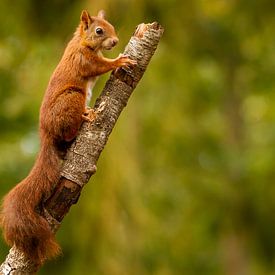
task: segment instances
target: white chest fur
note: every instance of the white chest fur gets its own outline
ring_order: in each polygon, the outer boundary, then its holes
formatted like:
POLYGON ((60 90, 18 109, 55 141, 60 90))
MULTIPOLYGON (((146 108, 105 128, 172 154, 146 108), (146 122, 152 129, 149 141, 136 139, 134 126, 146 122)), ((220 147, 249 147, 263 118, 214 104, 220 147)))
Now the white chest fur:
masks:
POLYGON ((92 96, 92 92, 98 78, 99 77, 93 77, 92 79, 91 77, 87 83, 86 88, 86 106, 89 106, 92 96))

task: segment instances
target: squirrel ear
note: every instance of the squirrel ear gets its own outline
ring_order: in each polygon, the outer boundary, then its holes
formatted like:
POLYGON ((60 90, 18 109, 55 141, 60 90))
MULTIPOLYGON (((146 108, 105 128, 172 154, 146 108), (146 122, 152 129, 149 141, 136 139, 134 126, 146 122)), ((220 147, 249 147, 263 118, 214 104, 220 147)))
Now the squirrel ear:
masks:
POLYGON ((105 19, 105 11, 104 10, 100 10, 97 15, 97 17, 102 18, 100 19, 105 19))
POLYGON ((81 14, 81 15, 80 19, 82 24, 83 24, 84 30, 87 30, 92 22, 92 19, 88 12, 89 11, 83 10, 81 14))

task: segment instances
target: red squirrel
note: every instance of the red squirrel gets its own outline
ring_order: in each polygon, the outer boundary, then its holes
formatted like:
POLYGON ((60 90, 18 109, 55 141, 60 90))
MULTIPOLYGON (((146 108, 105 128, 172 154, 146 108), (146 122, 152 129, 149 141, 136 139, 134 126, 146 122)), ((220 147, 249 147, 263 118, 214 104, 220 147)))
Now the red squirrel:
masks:
POLYGON ((106 20, 104 11, 100 11, 97 16, 90 16, 88 12, 84 10, 81 15, 79 25, 73 37, 67 46, 62 58, 50 79, 40 110, 40 118, 39 129, 41 145, 37 159, 29 175, 18 184, 3 199, 0 219, 5 241, 11 246, 15 246, 34 262, 41 264, 47 259, 56 256, 61 252, 48 223, 42 215, 43 211, 43 203, 51 194, 60 177, 60 170, 66 149, 76 136, 83 120, 91 120, 87 114, 86 101, 90 88, 94 83, 99 75, 123 66, 132 66, 137 63, 128 57, 120 54, 116 59, 108 59, 102 56, 101 50, 110 50, 117 44, 118 40, 114 27, 106 20))

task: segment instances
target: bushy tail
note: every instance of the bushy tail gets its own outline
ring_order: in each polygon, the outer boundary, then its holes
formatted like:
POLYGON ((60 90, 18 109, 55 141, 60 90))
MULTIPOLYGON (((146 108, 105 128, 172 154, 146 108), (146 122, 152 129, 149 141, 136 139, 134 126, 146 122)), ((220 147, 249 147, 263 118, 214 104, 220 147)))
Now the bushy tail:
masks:
POLYGON ((0 217, 2 227, 5 240, 11 246, 15 245, 17 248, 25 253, 27 257, 40 264, 44 262, 45 259, 57 256, 60 252, 60 247, 56 242, 53 234, 47 221, 40 215, 42 199, 49 196, 52 189, 59 179, 60 171, 60 161, 56 150, 53 144, 47 142, 42 145, 38 157, 29 175, 21 182, 12 189, 5 197, 3 201, 0 217))

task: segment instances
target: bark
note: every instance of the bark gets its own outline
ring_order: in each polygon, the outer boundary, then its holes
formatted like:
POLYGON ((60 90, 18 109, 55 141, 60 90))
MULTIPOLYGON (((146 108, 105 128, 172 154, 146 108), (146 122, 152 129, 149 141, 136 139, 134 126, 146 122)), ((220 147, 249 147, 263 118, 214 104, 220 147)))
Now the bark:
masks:
MULTIPOLYGON (((55 233, 58 229, 62 220, 72 205, 76 203, 83 187, 89 180, 92 175, 96 172, 96 163, 121 112, 126 105, 130 96, 144 73, 163 33, 163 29, 157 22, 150 24, 140 24, 123 52, 138 62, 136 67, 129 69, 122 68, 112 73, 103 90, 100 96, 96 101, 94 108, 97 115, 95 119, 92 123, 84 122, 75 141, 67 153, 63 166, 60 180, 52 195, 45 204, 45 209, 44 214, 55 233)), ((16 247, 12 247, 4 262, 0 268, 0 274, 34 274, 38 271, 39 267, 35 265, 22 254, 16 247)))

